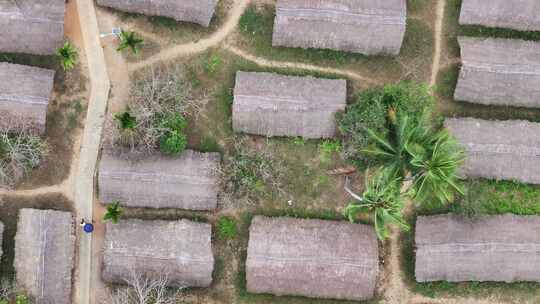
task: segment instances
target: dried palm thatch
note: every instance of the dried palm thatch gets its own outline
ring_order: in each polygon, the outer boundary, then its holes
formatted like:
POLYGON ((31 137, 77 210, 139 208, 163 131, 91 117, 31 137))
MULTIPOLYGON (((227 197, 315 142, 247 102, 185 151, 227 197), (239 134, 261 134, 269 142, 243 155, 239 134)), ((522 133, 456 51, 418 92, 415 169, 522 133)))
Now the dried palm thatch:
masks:
POLYGON ((53 88, 55 70, 51 70, 15 64, 5 63, 0 63, 0 128, 5 129, 11 127, 11 121, 23 120, 25 128, 41 134, 45 132, 47 107, 49 103, 53 88))
POLYGON ((374 230, 370 226, 331 221, 284 218, 273 218, 258 216, 251 222, 246 267, 247 291, 255 293, 268 293, 276 295, 294 295, 318 298, 329 298, 355 300, 365 300, 373 297, 378 273, 378 244, 374 230))
POLYGON ((17 288, 24 290, 36 300, 36 304, 71 304, 72 269, 74 262, 75 238, 72 214, 68 212, 50 210, 22 209, 19 212, 19 217, 15 242, 15 258, 14 263, 16 274, 17 288))
POLYGON ((325 138, 334 137, 336 133, 335 114, 339 111, 344 111, 346 104, 346 80, 319 79, 311 77, 304 77, 286 76, 268 73, 237 72, 234 92, 233 115, 233 127, 234 131, 269 136, 301 136, 305 138, 325 138))
POLYGON ((195 23, 208 27, 215 11, 217 0, 162 0, 158 1, 148 0, 139 0, 135 1, 131 0, 97 0, 98 5, 109 7, 123 11, 148 15, 163 16, 172 18, 178 21, 183 21, 195 23))
POLYGON ((104 153, 100 163, 98 183, 99 183, 99 195, 101 202, 106 203, 118 201, 123 205, 128 207, 177 208, 195 210, 211 210, 216 208, 219 185, 220 153, 203 153, 187 150, 178 157, 153 156, 136 161, 130 160, 121 156, 104 153))
POLYGON ((460 172, 468 177, 478 177, 502 180, 514 180, 526 183, 540 184, 540 124, 523 121, 492 121, 469 118, 447 119, 445 125, 463 147, 466 153, 466 158, 460 172))
POLYGON ((540 5, 538 0, 464 0, 462 3, 459 24, 470 25, 480 25, 490 27, 499 27, 527 31, 540 31, 540 5))
POLYGON ((381 54, 386 55, 395 55, 399 54, 406 28, 406 0, 365 0, 361 1, 349 0, 278 0, 277 4, 273 38, 273 46, 332 49, 371 55, 381 54))
POLYGON ((420 282, 437 281, 443 280, 452 282, 471 281, 497 281, 506 282, 529 281, 540 281, 540 260, 536 259, 540 251, 540 216, 523 216, 509 215, 487 216, 474 219, 449 214, 433 216, 418 217, 416 227, 416 266, 415 270, 416 280, 420 282))
POLYGON ((540 107, 540 55, 540 42, 525 41, 510 39, 476 38, 460 37, 459 42, 461 47, 462 65, 454 97, 457 100, 488 105, 502 105, 532 107, 540 107))
POLYGON ((51 55, 55 53, 57 48, 61 46, 64 38, 64 24, 65 0, 19 0, 15 1, 0 1, 0 52, 26 53, 40 55, 51 55))
POLYGON ((211 284, 214 261, 211 245, 211 224, 191 222, 187 220, 173 221, 147 221, 133 219, 125 220, 118 224, 107 223, 106 230, 102 277, 105 281, 115 283, 125 283, 132 278, 134 272, 149 278, 161 278, 165 273, 169 286, 188 287, 207 287, 211 284))

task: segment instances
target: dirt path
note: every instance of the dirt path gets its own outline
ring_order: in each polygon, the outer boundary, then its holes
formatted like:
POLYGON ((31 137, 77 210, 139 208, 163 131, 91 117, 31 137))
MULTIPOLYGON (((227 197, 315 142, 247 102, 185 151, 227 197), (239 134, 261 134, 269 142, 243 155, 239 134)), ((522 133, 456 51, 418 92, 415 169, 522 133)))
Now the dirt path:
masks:
POLYGON ((149 58, 130 65, 129 68, 132 71, 163 61, 167 61, 175 58, 179 56, 203 52, 208 49, 221 43, 237 26, 241 16, 251 0, 235 0, 232 8, 229 13, 227 19, 220 29, 214 33, 209 37, 196 42, 174 46, 161 51, 157 54, 149 58))
POLYGON ((343 69, 333 68, 329 68, 312 65, 293 62, 289 62, 273 61, 252 55, 239 48, 228 44, 224 44, 224 48, 232 53, 245 59, 253 62, 260 66, 276 68, 288 68, 297 69, 320 72, 330 74, 342 75, 343 76, 362 81, 369 84, 380 84, 379 82, 370 78, 361 75, 355 72, 343 69))
POLYGON ((446 2, 445 0, 438 0, 436 10, 436 17, 434 35, 435 44, 432 68, 430 80, 430 86, 432 87, 436 84, 438 73, 440 69, 441 56, 442 50, 442 33, 446 2))

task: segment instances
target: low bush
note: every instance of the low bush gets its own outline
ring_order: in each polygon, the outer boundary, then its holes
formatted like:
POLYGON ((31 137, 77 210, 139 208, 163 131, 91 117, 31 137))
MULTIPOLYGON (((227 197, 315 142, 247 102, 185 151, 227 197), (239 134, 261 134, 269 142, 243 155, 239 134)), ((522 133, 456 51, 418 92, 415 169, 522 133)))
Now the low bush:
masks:
POLYGON ((237 226, 235 221, 233 218, 222 216, 224 217, 220 217, 217 223, 217 235, 218 239, 223 240, 233 239, 236 237, 237 233, 237 226))

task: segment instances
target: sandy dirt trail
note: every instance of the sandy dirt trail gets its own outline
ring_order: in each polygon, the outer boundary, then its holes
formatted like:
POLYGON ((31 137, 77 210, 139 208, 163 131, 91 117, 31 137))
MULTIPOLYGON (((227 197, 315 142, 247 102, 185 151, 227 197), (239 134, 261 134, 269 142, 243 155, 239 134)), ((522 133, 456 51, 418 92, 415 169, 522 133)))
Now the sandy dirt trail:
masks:
POLYGON ((442 46, 443 26, 446 2, 445 0, 437 0, 436 14, 435 29, 434 28, 435 41, 433 61, 431 74, 430 81, 430 86, 432 87, 436 84, 437 78, 440 68, 441 56, 442 50, 442 46))

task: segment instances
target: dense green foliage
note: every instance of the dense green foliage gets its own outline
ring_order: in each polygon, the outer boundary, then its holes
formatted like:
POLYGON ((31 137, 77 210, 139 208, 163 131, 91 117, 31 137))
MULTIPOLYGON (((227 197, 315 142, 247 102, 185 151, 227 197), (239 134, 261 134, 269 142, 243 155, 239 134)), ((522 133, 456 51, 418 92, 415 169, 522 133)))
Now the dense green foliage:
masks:
POLYGON ((223 216, 218 219, 217 226, 217 235, 218 239, 223 240, 234 239, 237 235, 237 226, 235 221, 234 218, 223 216))
POLYGON ((382 136, 386 136, 389 130, 388 119, 389 110, 392 109, 404 116, 408 116, 412 123, 426 118, 431 112, 434 101, 427 86, 411 82, 402 82, 396 85, 388 85, 381 88, 369 89, 358 94, 356 102, 347 107, 346 112, 338 115, 338 121, 339 129, 344 137, 344 150, 346 158, 358 165, 373 165, 374 163, 372 158, 360 152, 376 141, 365 131, 368 129, 382 136))
POLYGON ((113 202, 107 206, 107 210, 103 218, 104 221, 110 220, 113 224, 117 224, 121 216, 123 211, 118 201, 113 202))
POLYGON ((68 41, 66 41, 62 47, 58 48, 57 53, 57 54, 60 58, 60 62, 63 69, 66 71, 73 69, 77 61, 78 55, 76 48, 68 41))
POLYGON ((114 118, 118 121, 119 125, 122 130, 134 130, 136 127, 136 122, 137 124, 136 118, 129 113, 129 110, 126 111, 121 113, 116 113, 114 114, 114 118))
POLYGON ((161 127, 166 130, 164 134, 161 138, 159 143, 160 149, 163 153, 173 155, 182 153, 186 149, 187 145, 187 136, 183 133, 185 128, 187 127, 187 123, 185 119, 181 114, 176 113, 174 114, 170 114, 159 120, 161 127))
POLYGON ((134 54, 138 53, 142 43, 144 42, 144 40, 138 36, 135 32, 122 30, 119 36, 120 42, 120 44, 116 51, 121 51, 125 49, 130 49, 134 54))

